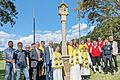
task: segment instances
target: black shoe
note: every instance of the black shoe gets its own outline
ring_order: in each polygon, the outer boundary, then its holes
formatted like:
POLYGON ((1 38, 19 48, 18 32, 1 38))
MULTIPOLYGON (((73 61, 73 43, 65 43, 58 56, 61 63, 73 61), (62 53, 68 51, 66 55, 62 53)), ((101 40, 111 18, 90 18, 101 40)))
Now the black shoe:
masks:
POLYGON ((114 72, 111 72, 112 75, 114 75, 114 72))
POLYGON ((108 72, 103 72, 106 74, 108 74, 108 72))
POLYGON ((93 73, 96 74, 96 72, 93 73))
POLYGON ((118 72, 118 68, 115 68, 115 71, 118 72))

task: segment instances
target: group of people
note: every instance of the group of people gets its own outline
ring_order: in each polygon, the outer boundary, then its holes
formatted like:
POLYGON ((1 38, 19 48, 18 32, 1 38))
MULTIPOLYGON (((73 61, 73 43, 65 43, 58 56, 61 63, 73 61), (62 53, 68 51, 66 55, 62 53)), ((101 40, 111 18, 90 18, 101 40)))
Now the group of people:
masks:
POLYGON ((45 43, 44 41, 33 43, 32 44, 30 48, 30 45, 26 45, 25 47, 25 51, 23 48, 23 44, 22 42, 18 42, 17 45, 18 49, 14 49, 13 46, 13 41, 9 41, 8 44, 8 48, 3 51, 3 59, 5 60, 6 64, 5 70, 5 75, 4 80, 8 80, 8 76, 10 75, 10 80, 14 80, 14 75, 16 72, 16 80, 23 80, 23 78, 21 76, 21 72, 23 72, 24 76, 24 80, 62 80, 62 69, 63 65, 62 56, 60 52, 60 46, 56 46, 56 48, 53 47, 53 42, 50 40, 47 47, 45 47, 45 43))
MULTIPOLYGON (((8 76, 10 75, 10 79, 13 80, 14 80, 14 75, 16 72, 16 80, 23 80, 21 77, 21 72, 25 73, 24 74, 24 79, 27 80, 63 80, 63 73, 62 69, 64 65, 60 49, 60 46, 58 46, 54 47, 53 43, 51 40, 48 42, 48 46, 45 46, 45 42, 43 41, 34 43, 33 42, 31 46, 29 45, 25 45, 25 51, 23 48, 23 43, 18 41, 17 46, 19 48, 15 49, 13 47, 13 41, 9 41, 8 44, 8 48, 3 51, 3 58, 6 62, 6 65, 5 70, 6 68, 4 80, 8 80, 8 76)), ((93 69, 93 72, 96 73, 97 69, 96 71, 97 66, 98 68, 99 73, 101 73, 101 68, 102 64, 104 64, 103 69, 106 75, 108 72, 108 68, 109 70, 108 64, 108 60, 110 64, 110 70, 111 74, 114 74, 114 70, 118 71, 117 60, 118 49, 116 41, 113 41, 113 37, 111 35, 109 38, 109 42, 107 39, 104 41, 99 37, 97 41, 95 41, 91 42, 90 38, 88 38, 86 44, 84 40, 81 40, 81 41, 80 45, 79 42, 76 40, 75 39, 70 41, 67 48, 68 50, 70 69, 70 80, 89 80, 90 78, 90 69, 93 69), (115 64, 114 66, 113 64, 113 60, 115 64)))
POLYGON ((112 76, 114 73, 114 69, 117 72, 118 71, 117 58, 118 51, 117 42, 113 40, 113 37, 111 36, 110 35, 109 40, 107 39, 103 41, 99 36, 97 41, 92 41, 92 43, 90 38, 88 38, 86 44, 84 40, 81 40, 81 41, 80 45, 79 42, 75 40, 69 42, 68 47, 68 54, 70 57, 69 61, 70 65, 70 80, 89 80, 90 78, 90 69, 92 69, 94 73, 94 74, 98 71, 100 74, 103 66, 103 71, 106 75, 109 72, 111 72, 112 76), (109 65, 108 67, 108 63, 109 61, 109 65), (114 61, 114 65, 113 63, 114 61))

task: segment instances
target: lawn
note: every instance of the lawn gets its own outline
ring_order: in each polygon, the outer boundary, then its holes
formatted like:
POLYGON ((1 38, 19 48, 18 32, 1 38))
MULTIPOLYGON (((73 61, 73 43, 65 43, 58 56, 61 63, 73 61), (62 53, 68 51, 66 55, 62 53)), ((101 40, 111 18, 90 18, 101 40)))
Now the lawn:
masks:
POLYGON ((106 74, 105 75, 103 71, 101 74, 98 72, 95 74, 94 75, 92 70, 91 73, 91 80, 120 80, 120 55, 118 55, 117 60, 118 60, 118 64, 119 68, 118 72, 114 72, 114 75, 109 74, 111 73, 106 74))
MULTIPOLYGON (((94 74, 93 73, 91 69, 91 80, 120 80, 120 54, 117 58, 118 60, 118 64, 119 68, 118 72, 115 72, 114 75, 109 74, 111 73, 105 74, 102 72, 101 74, 97 72, 98 73, 94 74)), ((4 64, 5 62, 4 61, 0 61, 0 80, 4 80, 4 66, 5 68, 4 64)))
POLYGON ((4 73, 5 67, 5 63, 2 59, 0 62, 0 80, 3 80, 4 78, 4 73))

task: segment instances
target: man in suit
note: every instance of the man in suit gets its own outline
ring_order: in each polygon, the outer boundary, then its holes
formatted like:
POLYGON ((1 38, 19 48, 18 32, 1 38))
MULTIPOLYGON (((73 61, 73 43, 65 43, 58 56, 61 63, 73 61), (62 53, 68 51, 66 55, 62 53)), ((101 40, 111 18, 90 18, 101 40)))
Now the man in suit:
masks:
POLYGON ((113 40, 113 36, 110 36, 109 39, 110 43, 112 46, 113 50, 112 54, 112 58, 114 61, 115 65, 115 69, 116 73, 118 70, 117 59, 118 49, 117 42, 113 40))
POLYGON ((54 50, 53 46, 53 42, 50 40, 48 44, 50 44, 45 48, 44 55, 44 59, 46 66, 46 80, 53 80, 53 74, 52 61, 53 54, 54 50), (49 75, 50 75, 50 76, 49 77, 49 75))
MULTIPOLYGON (((34 76, 34 80, 39 80, 39 71, 40 63, 38 62, 42 61, 42 54, 40 50, 38 49, 40 45, 39 42, 36 42, 35 45, 36 46, 31 49, 30 57, 31 59, 31 66, 33 69, 34 76)), ((34 44, 33 43, 33 45, 34 45, 34 44)))

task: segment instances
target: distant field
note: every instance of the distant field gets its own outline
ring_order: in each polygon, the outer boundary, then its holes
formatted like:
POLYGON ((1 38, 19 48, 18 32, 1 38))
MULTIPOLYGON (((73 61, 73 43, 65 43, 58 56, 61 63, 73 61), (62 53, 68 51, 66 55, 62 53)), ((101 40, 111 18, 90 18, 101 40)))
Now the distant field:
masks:
MULTIPOLYGON (((102 72, 101 74, 97 72, 98 73, 94 74, 93 73, 91 69, 91 80, 120 80, 120 55, 116 58, 118 58, 118 63, 119 69, 117 73, 116 71, 114 75, 112 75, 109 73, 110 74, 105 74, 102 72)), ((2 61, 0 61, 0 80, 4 80, 4 73, 5 67, 5 63, 2 59, 2 61)))

